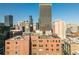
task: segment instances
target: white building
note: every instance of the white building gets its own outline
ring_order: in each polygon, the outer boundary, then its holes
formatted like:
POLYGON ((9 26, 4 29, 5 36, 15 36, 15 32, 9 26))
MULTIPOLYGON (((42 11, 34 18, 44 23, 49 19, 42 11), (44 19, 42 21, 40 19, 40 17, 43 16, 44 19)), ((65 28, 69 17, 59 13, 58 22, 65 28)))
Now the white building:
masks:
POLYGON ((60 19, 56 19, 58 20, 54 22, 53 27, 53 33, 60 37, 62 39, 66 37, 66 26, 65 22, 60 19))

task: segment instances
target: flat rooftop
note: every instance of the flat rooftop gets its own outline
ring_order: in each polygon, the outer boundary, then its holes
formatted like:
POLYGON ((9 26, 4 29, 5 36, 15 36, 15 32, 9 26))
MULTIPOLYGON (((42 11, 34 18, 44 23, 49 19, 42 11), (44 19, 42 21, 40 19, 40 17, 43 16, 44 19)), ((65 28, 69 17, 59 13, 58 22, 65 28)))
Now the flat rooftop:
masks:
POLYGON ((65 43, 66 42, 70 44, 79 44, 79 37, 68 37, 65 39, 65 43))

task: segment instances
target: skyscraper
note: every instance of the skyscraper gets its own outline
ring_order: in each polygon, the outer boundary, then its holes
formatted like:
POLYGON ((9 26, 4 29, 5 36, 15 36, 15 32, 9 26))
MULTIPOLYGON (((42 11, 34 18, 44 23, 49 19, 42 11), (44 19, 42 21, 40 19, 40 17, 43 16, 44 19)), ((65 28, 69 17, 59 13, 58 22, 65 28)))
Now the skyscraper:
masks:
POLYGON ((5 26, 8 26, 13 27, 13 16, 11 15, 6 15, 5 18, 5 26))
POLYGON ((47 31, 50 30, 51 30, 51 4, 46 4, 42 3, 41 5, 40 3, 40 9, 39 22, 39 29, 43 31, 46 31, 47 29, 47 31))
POLYGON ((33 21, 32 16, 29 16, 29 22, 30 32, 33 32, 33 21))

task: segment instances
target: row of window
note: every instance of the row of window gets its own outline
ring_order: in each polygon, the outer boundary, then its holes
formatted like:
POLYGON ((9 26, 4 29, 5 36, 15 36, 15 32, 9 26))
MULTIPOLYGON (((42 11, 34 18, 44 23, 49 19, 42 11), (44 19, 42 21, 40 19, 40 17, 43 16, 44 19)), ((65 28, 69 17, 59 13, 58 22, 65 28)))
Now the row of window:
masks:
MULTIPOLYGON (((7 50, 6 54, 10 54, 7 50)), ((17 50, 15 53, 16 54, 18 54, 17 50)))
MULTIPOLYGON (((47 48, 46 49, 47 52, 49 49, 47 48)), ((58 51, 59 51, 59 49, 57 49, 55 50, 58 51)), ((52 49, 51 50, 54 51, 55 49, 52 49)))
MULTIPOLYGON (((60 44, 60 40, 51 40, 51 42, 59 42, 60 44)), ((39 40, 39 42, 43 42, 43 40, 39 40)), ((7 42, 7 44, 10 44, 10 42, 7 42)), ((18 42, 14 42, 17 44, 18 44, 18 42)), ((49 40, 46 41, 49 42, 49 40)))
MULTIPOLYGON (((59 50, 61 49, 56 49, 57 52, 61 51, 59 50)), ((52 49, 50 50, 54 52, 55 49, 52 49)), ((36 55, 38 53, 33 53, 31 54, 36 55)), ((48 47, 46 50, 47 51, 49 51, 48 47)))
MULTIPOLYGON (((49 40, 51 41, 47 40, 47 42, 59 42, 60 44, 60 40, 49 40)), ((43 40, 39 40, 39 42, 43 42, 43 40)), ((36 40, 33 40, 33 42, 36 42, 36 40)))
MULTIPOLYGON (((10 42, 7 42, 7 44, 10 44, 10 42)), ((18 44, 18 42, 14 42, 17 44, 18 44)))
MULTIPOLYGON (((36 44, 31 45, 34 47, 35 47, 38 45, 36 44)), ((56 47, 59 47, 61 45, 57 44, 56 43, 56 47)), ((39 47, 43 47, 42 43, 40 46, 39 44, 39 47)), ((53 44, 51 44, 51 47, 53 47, 53 44)), ((45 46, 48 47, 47 43, 45 46)))
MULTIPOLYGON (((33 43, 33 47, 36 47, 38 45, 34 44, 33 43)), ((43 45, 39 45, 39 47, 43 47, 43 45)), ((8 47, 7 45, 7 49, 10 49, 9 45, 8 47)), ((57 47, 59 47, 59 44, 56 44, 57 47)), ((47 47, 48 47, 47 43, 46 46, 47 47)), ((53 47, 53 45, 50 46, 53 47)), ((16 46, 16 48, 17 48, 17 47, 16 46)))
MULTIPOLYGON (((7 46, 7 49, 10 49, 10 46, 7 46)), ((17 47, 16 45, 15 49, 19 48, 17 47)))

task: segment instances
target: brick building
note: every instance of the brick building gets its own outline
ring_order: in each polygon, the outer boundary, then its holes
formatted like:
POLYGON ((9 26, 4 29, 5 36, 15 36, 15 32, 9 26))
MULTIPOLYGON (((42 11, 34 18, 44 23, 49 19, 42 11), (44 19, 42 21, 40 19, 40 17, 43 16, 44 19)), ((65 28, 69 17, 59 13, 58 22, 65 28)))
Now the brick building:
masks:
POLYGON ((29 37, 27 36, 17 36, 12 38, 11 38, 5 41, 5 55, 29 55, 29 37))
POLYGON ((32 55, 62 55, 63 54, 62 50, 62 46, 63 42, 60 38, 56 37, 49 36, 43 35, 41 36, 33 35, 31 36, 32 42, 32 46, 31 44, 32 48, 32 55))

